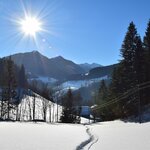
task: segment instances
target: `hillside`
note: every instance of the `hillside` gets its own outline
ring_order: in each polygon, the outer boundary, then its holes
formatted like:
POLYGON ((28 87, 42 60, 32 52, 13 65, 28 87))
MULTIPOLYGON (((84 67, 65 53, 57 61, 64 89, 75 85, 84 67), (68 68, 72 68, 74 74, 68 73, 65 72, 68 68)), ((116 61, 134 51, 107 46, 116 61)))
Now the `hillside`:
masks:
POLYGON ((33 51, 31 52, 21 53, 15 54, 11 56, 13 61, 18 65, 19 65, 23 64, 25 67, 27 72, 31 74, 33 75, 31 76, 45 76, 54 78, 59 79, 64 79, 68 76, 74 74, 79 74, 84 72, 84 70, 78 65, 71 61, 67 60, 60 56, 53 58, 51 58, 51 59, 47 57, 42 55, 42 54, 37 51, 33 51))
POLYGON ((107 75, 107 76, 111 77, 113 71, 116 66, 117 68, 117 64, 112 64, 114 65, 105 66, 101 67, 97 67, 90 70, 88 76, 90 78, 94 78, 107 75))
POLYGON ((55 81, 59 81, 63 82, 67 81, 86 80, 90 79, 99 78, 106 76, 111 77, 112 72, 116 64, 114 65, 106 66, 102 66, 98 64, 94 63, 90 64, 86 63, 82 64, 77 64, 72 61, 68 60, 67 60, 61 56, 56 57, 52 58, 49 58, 43 55, 37 51, 33 51, 31 52, 21 53, 15 54, 11 56, 12 60, 19 66, 23 64, 25 66, 26 72, 28 76, 31 80, 35 79, 42 82, 47 83, 53 84, 55 81))
POLYGON ((83 74, 76 74, 68 76, 68 78, 66 79, 71 80, 85 80, 89 79, 100 78, 106 76, 108 76, 110 79, 112 75, 112 73, 115 67, 117 67, 117 64, 113 64, 115 65, 103 66, 94 68, 88 71, 90 72, 83 74))
POLYGON ((90 63, 92 64, 86 63, 82 63, 84 64, 79 64, 81 68, 82 68, 86 71, 84 72, 89 72, 89 70, 90 70, 97 67, 102 67, 102 65, 95 63, 90 63))

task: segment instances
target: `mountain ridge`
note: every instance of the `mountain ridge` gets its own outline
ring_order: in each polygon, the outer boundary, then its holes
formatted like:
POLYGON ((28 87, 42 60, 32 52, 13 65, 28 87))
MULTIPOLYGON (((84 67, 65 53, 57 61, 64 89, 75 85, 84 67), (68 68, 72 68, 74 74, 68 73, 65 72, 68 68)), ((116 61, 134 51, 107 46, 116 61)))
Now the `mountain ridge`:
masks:
POLYGON ((83 64, 79 64, 81 68, 82 67, 85 71, 86 72, 87 72, 92 69, 97 67, 101 67, 103 66, 97 63, 81 63, 83 64))
POLYGON ((88 64, 90 63, 77 64, 70 60, 68 60, 61 56, 53 57, 54 58, 49 58, 45 56, 38 51, 35 51, 34 49, 34 51, 22 53, 18 53, 11 55, 12 60, 18 65, 21 66, 22 64, 25 66, 26 72, 30 74, 30 77, 48 77, 60 80, 67 80, 72 79, 74 80, 91 78, 96 77, 101 77, 104 75, 109 75, 111 74, 114 67, 115 66, 104 66, 94 63, 88 64))
POLYGON ((84 71, 80 66, 76 64, 72 61, 66 59, 61 56, 58 56, 53 58, 49 58, 41 54, 40 52, 36 51, 31 51, 33 52, 19 53, 11 55, 12 60, 19 66, 23 64, 25 67, 27 72, 29 72, 33 74, 34 75, 43 76, 47 76, 59 79, 64 79, 68 76, 74 74, 84 73, 84 71))

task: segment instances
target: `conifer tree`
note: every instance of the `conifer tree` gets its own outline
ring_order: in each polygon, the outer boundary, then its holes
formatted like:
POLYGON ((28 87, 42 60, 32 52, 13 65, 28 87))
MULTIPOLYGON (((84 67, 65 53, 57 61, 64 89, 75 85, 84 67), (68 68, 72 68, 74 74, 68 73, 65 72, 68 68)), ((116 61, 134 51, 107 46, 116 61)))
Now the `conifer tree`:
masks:
POLYGON ((12 99, 14 98, 15 94, 15 89, 17 85, 16 78, 14 71, 14 64, 12 60, 11 59, 11 55, 7 61, 6 68, 7 73, 6 71, 6 76, 5 76, 7 81, 6 82, 6 89, 5 87, 6 96, 5 94, 7 101, 7 119, 10 119, 10 114, 11 106, 13 103, 12 99))
POLYGON ((105 81, 106 80, 102 80, 100 84, 99 90, 98 91, 98 95, 97 104, 101 104, 105 102, 107 98, 108 91, 105 81))
POLYGON ((122 75, 123 80, 121 81, 125 82, 123 84, 123 89, 125 93, 128 89, 135 87, 133 86, 135 86, 135 82, 136 76, 134 65, 136 49, 136 45, 137 37, 138 36, 137 31, 133 22, 131 22, 128 28, 128 30, 126 34, 125 38, 122 45, 121 51, 121 55, 123 59, 121 60, 122 66, 122 73, 123 77, 122 75))
POLYGON ((136 84, 139 84, 144 82, 145 80, 145 60, 144 62, 145 56, 145 51, 144 51, 142 42, 140 36, 137 36, 136 43, 136 48, 134 60, 134 68, 136 75, 136 84))
POLYGON ((19 82, 19 87, 21 88, 25 88, 23 89, 27 88, 27 78, 26 77, 24 65, 21 65, 21 67, 19 71, 19 78, 18 76, 19 80, 18 78, 19 82))
MULTIPOLYGON (((150 81, 150 20, 149 20, 145 34, 144 39, 144 43, 145 57, 145 68, 146 66, 145 71, 146 79, 145 79, 147 82, 150 81)), ((148 88, 145 90, 146 94, 146 103, 150 103, 150 92, 149 94, 150 88, 148 88)))
POLYGON ((62 102, 63 100, 63 108, 62 115, 60 119, 63 123, 75 123, 77 121, 76 110, 74 106, 74 100, 73 95, 71 89, 69 89, 66 95, 63 99, 62 102))
MULTIPOLYGON (((117 68, 114 70, 112 79, 111 90, 113 96, 116 97, 127 92, 131 89, 136 87, 136 86, 144 81, 144 67, 143 69, 144 61, 144 51, 143 49, 141 40, 137 33, 137 31, 133 22, 131 22, 129 26, 124 40, 122 45, 121 52, 122 59, 119 64, 117 68)), ((132 114, 136 114, 137 112, 137 105, 136 107, 137 100, 139 95, 136 93, 131 95, 130 95, 125 98, 119 102, 118 103, 121 111, 119 112, 122 112, 121 116, 128 116, 132 114)))
POLYGON ((6 81, 7 81, 5 76, 6 74, 6 60, 5 59, 1 59, 0 66, 1 73, 0 74, 0 80, 1 94, 1 119, 5 119, 3 118, 7 110, 5 109, 7 109, 6 104, 6 99, 7 101, 6 94, 6 81))

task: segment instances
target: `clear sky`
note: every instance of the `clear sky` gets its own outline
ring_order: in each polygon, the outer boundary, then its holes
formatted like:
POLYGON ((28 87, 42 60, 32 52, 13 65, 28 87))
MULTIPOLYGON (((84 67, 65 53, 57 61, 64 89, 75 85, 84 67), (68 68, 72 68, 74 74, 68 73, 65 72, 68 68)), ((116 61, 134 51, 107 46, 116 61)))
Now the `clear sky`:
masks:
POLYGON ((35 50, 39 50, 43 54, 49 57, 54 57, 60 55, 77 63, 81 63, 88 62, 90 63, 94 62, 99 63, 103 65, 107 65, 116 63, 119 59, 121 45, 128 26, 131 21, 134 21, 138 30, 138 32, 143 38, 147 24, 147 23, 150 18, 150 0, 0 0, 0 57, 20 52, 23 52, 35 50), (41 21, 43 30, 37 33, 35 38, 29 36, 25 36, 17 22, 25 17, 25 13, 31 16, 35 16, 41 21))

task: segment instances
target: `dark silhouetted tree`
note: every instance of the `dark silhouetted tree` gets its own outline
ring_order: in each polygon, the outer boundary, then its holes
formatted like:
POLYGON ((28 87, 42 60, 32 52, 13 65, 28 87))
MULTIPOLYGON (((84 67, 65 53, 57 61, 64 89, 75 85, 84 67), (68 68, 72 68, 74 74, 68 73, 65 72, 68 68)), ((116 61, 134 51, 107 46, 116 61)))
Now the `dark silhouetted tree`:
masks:
POLYGON ((77 119, 76 111, 77 111, 75 107, 74 106, 74 99, 71 89, 69 89, 67 93, 63 98, 62 100, 63 108, 62 114, 61 119, 60 117, 61 122, 66 123, 76 123, 77 119))

